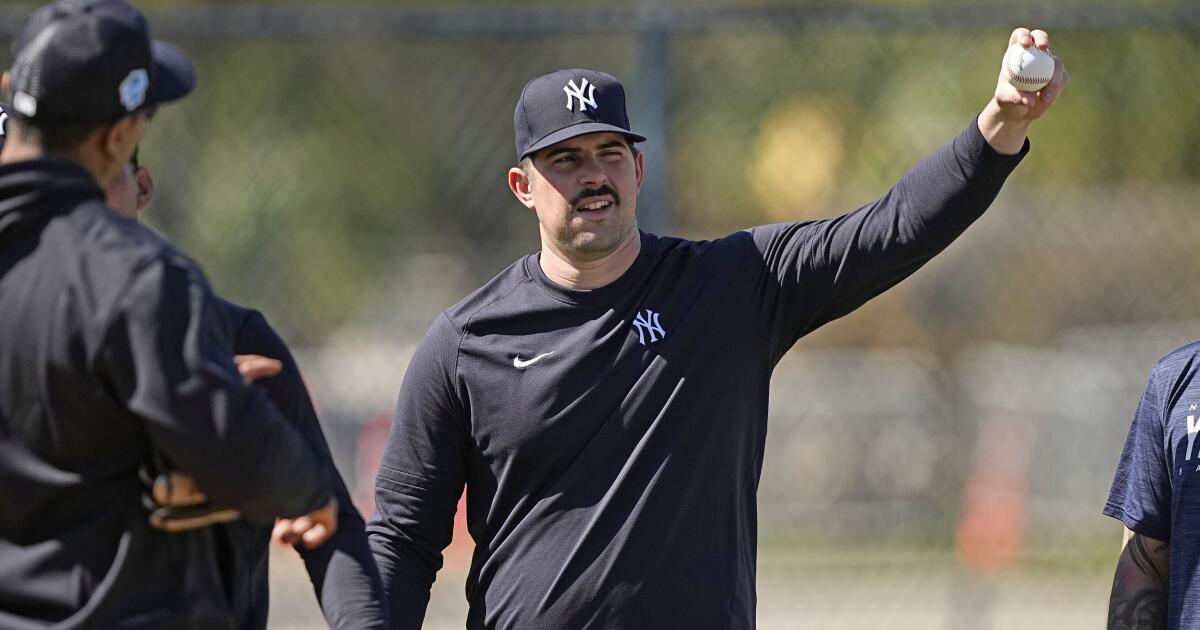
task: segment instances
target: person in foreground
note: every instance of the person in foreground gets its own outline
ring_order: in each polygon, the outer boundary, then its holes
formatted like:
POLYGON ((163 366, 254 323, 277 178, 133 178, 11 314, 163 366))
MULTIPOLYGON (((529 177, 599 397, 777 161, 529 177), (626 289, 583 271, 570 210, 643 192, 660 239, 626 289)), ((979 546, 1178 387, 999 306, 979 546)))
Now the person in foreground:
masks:
POLYGON ((1195 604, 1200 601, 1200 546, 1189 533, 1200 515, 1200 496, 1195 485, 1200 478, 1200 444, 1196 439, 1200 431, 1200 340, 1175 350, 1161 359, 1152 371, 1145 392, 1136 408, 1103 513, 1124 523, 1124 533, 1109 603, 1108 626, 1110 630, 1190 629, 1200 627, 1200 613, 1195 604))
MULTIPOLYGON (((185 96, 194 86, 194 71, 179 49, 151 40, 145 18, 124 0, 60 0, 33 11, 14 41, 12 66, 0 81, 10 106, 0 164, 0 440, 0 628, 231 628, 236 626, 218 562, 221 544, 210 527, 175 534, 153 528, 143 507, 140 468, 154 451, 202 484, 213 500, 261 522, 306 516, 292 532, 314 546, 336 530, 336 506, 321 468, 300 436, 259 391, 245 386, 220 322, 213 317, 213 297, 202 271, 166 240, 105 207, 103 187, 124 169, 157 106, 185 96)), ((261 374, 251 365, 247 378, 261 374)))
MULTIPOLYGON (((255 381, 301 434, 318 457, 337 498, 337 529, 324 543, 313 549, 297 545, 329 627, 336 630, 381 629, 386 627, 385 602, 378 573, 366 539, 364 523, 334 463, 302 376, 290 350, 262 314, 215 296, 214 304, 244 373, 253 361, 263 366, 265 357, 274 360, 274 368, 255 381)), ((267 628, 269 595, 268 554, 273 527, 241 519, 214 526, 229 541, 228 564, 238 627, 246 630, 267 628)), ((135 220, 154 198, 154 180, 147 166, 139 163, 136 149, 133 158, 105 190, 107 205, 122 216, 135 220)), ((281 519, 275 526, 275 539, 297 544, 308 527, 295 527, 293 519, 281 519)), ((188 506, 209 503, 201 488, 194 488, 199 493, 175 501, 188 506)), ((203 515, 225 510, 215 509, 197 513, 192 516, 205 525, 203 515)), ((190 479, 175 477, 187 489, 194 486, 190 479)))
MULTIPOLYGON (((636 209, 645 160, 634 144, 646 140, 629 128, 622 85, 611 76, 590 70, 563 70, 531 80, 520 95, 514 118, 518 164, 507 173, 511 191, 537 218, 542 246, 437 318, 413 357, 403 383, 376 487, 378 512, 367 525, 396 628, 419 628, 450 532, 456 501, 466 483, 467 526, 476 544, 467 582, 468 628, 754 628, 757 521, 756 495, 766 436, 769 381, 775 364, 801 336, 845 314, 902 280, 951 243, 988 207, 1026 150, 1029 125, 1050 108, 1068 80, 1060 61, 1052 81, 1038 93, 1021 93, 1001 79, 984 110, 946 145, 915 166, 886 195, 847 215, 827 220, 760 226, 711 241, 691 241, 639 232, 636 209)), ((1008 42, 1048 49, 1047 33, 1017 29, 1008 42)))

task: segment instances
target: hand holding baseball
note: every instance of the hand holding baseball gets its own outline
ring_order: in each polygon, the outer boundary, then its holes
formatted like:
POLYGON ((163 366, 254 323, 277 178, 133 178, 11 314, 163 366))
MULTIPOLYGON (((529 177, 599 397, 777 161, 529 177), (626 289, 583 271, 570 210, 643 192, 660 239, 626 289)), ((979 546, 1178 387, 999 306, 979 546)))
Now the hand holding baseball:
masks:
POLYGON ((994 100, 999 107, 1001 117, 1008 120, 1033 120, 1044 114, 1054 102, 1068 81, 1068 75, 1062 61, 1051 53, 1049 35, 1041 30, 1018 28, 1010 35, 1009 48, 1002 60, 1001 69, 994 100))
POLYGON ((1062 61, 1051 54, 1049 35, 1043 31, 1018 28, 1012 32, 1009 42, 1009 50, 1002 61, 1000 74, 994 96, 977 119, 980 131, 989 144, 998 152, 1011 155, 1019 152, 1024 145, 1030 124, 1047 112, 1068 82, 1068 75, 1062 61), (1045 76, 1013 76, 1025 70, 1024 60, 1031 61, 1030 68, 1040 74, 1044 69, 1037 66, 1045 61, 1044 52, 1054 63, 1048 82, 1032 92, 1045 76), (1010 67, 1014 62, 1023 68, 1010 67), (1014 45, 1021 50, 1013 50, 1014 45))
POLYGON ((1055 68, 1055 61, 1052 54, 1034 46, 1025 47, 1015 43, 1010 45, 1002 60, 1002 76, 1007 80, 1009 84, 1021 91, 1030 92, 1036 92, 1040 90, 1050 82, 1055 68))

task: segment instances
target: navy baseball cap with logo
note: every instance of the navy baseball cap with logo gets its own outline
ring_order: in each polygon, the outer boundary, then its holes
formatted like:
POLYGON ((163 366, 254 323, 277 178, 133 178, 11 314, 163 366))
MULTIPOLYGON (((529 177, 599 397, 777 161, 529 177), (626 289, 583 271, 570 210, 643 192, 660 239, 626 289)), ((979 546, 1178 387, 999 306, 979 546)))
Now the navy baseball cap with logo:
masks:
POLYGON ((39 124, 107 124, 133 112, 178 99, 190 92, 196 83, 194 69, 182 52, 169 44, 151 40, 146 18, 125 0, 58 0, 33 11, 13 44, 11 78, 8 94, 10 113, 39 124))
POLYGON ((570 138, 590 133, 611 132, 622 134, 634 142, 644 142, 646 138, 631 131, 626 108, 624 88, 618 80, 605 73, 582 69, 564 69, 533 79, 523 89, 514 114, 514 125, 518 161, 539 150, 570 138))

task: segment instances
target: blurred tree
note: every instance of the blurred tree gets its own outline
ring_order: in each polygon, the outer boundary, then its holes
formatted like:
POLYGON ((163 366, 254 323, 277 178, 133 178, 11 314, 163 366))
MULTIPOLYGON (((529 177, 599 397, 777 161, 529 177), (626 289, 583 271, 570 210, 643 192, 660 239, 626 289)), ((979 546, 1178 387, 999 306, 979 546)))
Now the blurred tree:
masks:
MULTIPOLYGON (((563 3, 551 14, 526 5, 502 5, 525 13, 470 13, 482 1, 444 10, 429 2, 391 2, 366 16, 388 15, 387 7, 429 9, 408 18, 406 36, 387 36, 386 28, 361 37, 336 29, 324 34, 221 37, 168 20, 201 70, 199 92, 156 119, 143 153, 160 180, 160 196, 147 218, 202 261, 223 293, 265 308, 291 338, 316 343, 349 323, 382 326, 403 303, 412 260, 461 259, 446 276, 450 296, 463 294, 538 244, 533 218, 510 198, 503 175, 512 162, 512 105, 527 79, 560 67, 598 67, 634 85, 640 72, 635 24, 570 23, 572 12, 605 8, 563 3), (521 34, 470 31, 471 20, 501 15, 520 16, 521 34), (455 34, 419 35, 436 23, 462 26, 455 34)), ((1197 263, 1185 254, 1189 237, 1199 229, 1188 202, 1200 176, 1200 118, 1193 115, 1200 89, 1184 79, 1200 69, 1199 31, 1183 22, 1179 28, 1079 28, 1054 31, 1054 48, 1071 66, 1073 80, 1063 99, 1034 132, 1034 150, 1014 175, 992 212, 928 269, 814 342, 936 345, 948 351, 979 334, 1015 339, 1043 339, 1066 326, 1100 320, 1190 316, 1171 274, 1194 275, 1197 263), (1141 287, 1138 299, 1121 287, 1141 287)), ((670 83, 662 91, 630 93, 631 112, 665 94, 671 122, 665 136, 671 160, 647 165, 648 176, 670 179, 671 232, 704 239, 759 223, 836 215, 874 199, 915 162, 959 131, 990 97, 1009 26, 946 28, 919 3, 876 3, 813 4, 813 13, 730 14, 696 9, 662 15, 698 20, 669 38, 670 83), (871 22, 890 15, 904 26, 871 22)), ((309 27, 351 5, 309 5, 309 27)), ((1140 20, 1139 5, 1127 4, 1113 13, 1140 20)), ((209 5, 162 0, 160 9, 209 5)))

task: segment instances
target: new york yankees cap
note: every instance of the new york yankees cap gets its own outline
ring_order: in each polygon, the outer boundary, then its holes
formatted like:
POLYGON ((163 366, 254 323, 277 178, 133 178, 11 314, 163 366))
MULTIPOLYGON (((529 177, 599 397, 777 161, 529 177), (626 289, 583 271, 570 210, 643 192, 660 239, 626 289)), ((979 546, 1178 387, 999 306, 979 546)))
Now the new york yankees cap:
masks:
POLYGON ((191 91, 195 83, 194 69, 182 52, 169 44, 151 40, 146 18, 125 0, 58 0, 34 10, 13 43, 11 81, 7 96, 11 113, 39 124, 101 124, 113 122, 130 113, 181 98, 191 91))
POLYGON ((541 149, 576 136, 599 132, 615 132, 625 136, 634 142, 644 142, 646 138, 631 131, 626 108, 624 87, 617 79, 605 73, 583 69, 564 69, 533 79, 524 87, 515 109, 514 124, 518 161, 541 149))

